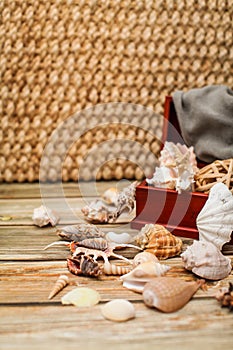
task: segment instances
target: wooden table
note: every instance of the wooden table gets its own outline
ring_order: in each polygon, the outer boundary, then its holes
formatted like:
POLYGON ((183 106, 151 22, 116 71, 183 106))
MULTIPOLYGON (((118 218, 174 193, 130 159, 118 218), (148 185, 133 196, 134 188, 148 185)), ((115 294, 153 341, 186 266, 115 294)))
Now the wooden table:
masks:
MULTIPOLYGON (((199 290, 188 304, 177 312, 166 314, 145 306, 141 295, 125 289, 117 276, 105 276, 97 279, 73 275, 67 271, 66 260, 69 254, 67 248, 59 246, 46 250, 42 250, 46 245, 60 239, 56 234, 56 228, 50 227, 40 228, 33 225, 32 220, 33 209, 39 206, 42 202, 38 184, 0 184, 0 219, 1 289, 0 296, 0 349, 7 349, 102 349, 103 347, 111 349, 200 349, 232 349, 233 333, 233 315, 227 308, 221 308, 214 296, 220 286, 228 286, 228 282, 233 280, 233 274, 219 282, 207 282, 207 291, 199 290), (120 323, 114 322, 104 319, 100 311, 101 305, 107 301, 116 298, 123 298, 132 301, 136 310, 136 315, 135 319, 120 323), (61 297, 77 284, 81 286, 87 286, 95 289, 101 294, 101 302, 96 306, 89 308, 78 308, 74 306, 65 306, 61 304, 61 297), (48 295, 57 277, 63 273, 68 274, 72 283, 62 291, 52 300, 48 300, 48 295)), ((89 183, 83 184, 85 197, 83 201, 78 184, 71 183, 64 185, 64 192, 68 202, 78 215, 75 221, 67 212, 60 212, 61 218, 59 226, 81 222, 82 218, 80 211, 84 204, 84 200, 91 200, 93 193, 93 184, 89 183)), ((185 271, 180 256, 163 261, 172 267, 168 275, 180 277, 187 280, 195 279, 192 273, 185 271)), ((49 185, 43 196, 58 206, 61 201, 56 195, 56 185, 49 185)), ((104 231, 114 230, 117 232, 128 231, 133 237, 138 231, 130 229, 129 225, 103 226, 104 231)), ((101 195, 104 190, 114 185, 114 182, 97 183, 96 196, 101 195)), ((122 254, 130 258, 134 257, 135 251, 129 248, 122 250, 122 254)), ((183 239, 183 250, 192 242, 188 239, 183 239)), ((233 259, 232 247, 228 247, 228 254, 233 259)))

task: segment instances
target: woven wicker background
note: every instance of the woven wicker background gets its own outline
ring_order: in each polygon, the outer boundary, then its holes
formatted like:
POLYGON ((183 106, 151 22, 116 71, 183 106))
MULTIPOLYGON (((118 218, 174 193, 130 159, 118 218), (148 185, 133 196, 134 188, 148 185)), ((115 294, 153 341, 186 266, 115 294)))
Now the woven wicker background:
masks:
MULTIPOLYGON (((211 84, 223 84, 233 87, 233 0, 78 0, 74 1, 70 0, 0 0, 0 48, 1 52, 0 111, 1 124, 0 135, 0 181, 34 181, 39 179, 40 158, 51 134, 65 119, 80 110, 100 103, 121 102, 128 102, 152 108, 155 113, 162 115, 165 96, 178 89, 185 90, 211 84)), ((73 146, 62 169, 63 180, 77 180, 79 166, 93 143, 117 136, 120 128, 105 129, 95 128, 73 146)), ((98 179, 130 178, 143 176, 143 171, 131 161, 116 159, 109 162, 104 160, 98 172, 98 179)), ((160 135, 162 118, 157 117, 152 129, 155 138, 149 138, 146 132, 142 133, 140 128, 132 128, 131 139, 140 139, 156 156, 159 150, 159 142, 156 137, 160 135)), ((57 180, 59 172, 54 161, 47 176, 49 180, 57 180)), ((94 155, 89 167, 83 178, 92 178, 92 169, 96 168, 94 155)), ((120 132, 127 135, 130 130, 122 128, 120 132)), ((59 147, 56 154, 59 158, 59 147)), ((148 117, 147 124, 152 121, 148 117)), ((124 151, 119 149, 118 155, 124 151)), ((131 147, 128 152, 133 152, 131 147)))

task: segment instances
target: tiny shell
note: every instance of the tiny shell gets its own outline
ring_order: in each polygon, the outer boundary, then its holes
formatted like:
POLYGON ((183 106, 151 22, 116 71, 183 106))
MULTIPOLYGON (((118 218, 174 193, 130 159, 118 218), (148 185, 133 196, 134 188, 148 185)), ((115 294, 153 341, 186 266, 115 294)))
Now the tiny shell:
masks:
POLYGON ((53 288, 50 293, 48 297, 48 299, 51 299, 57 294, 64 288, 69 284, 69 279, 67 275, 60 275, 55 283, 53 288))
POLYGON ((145 304, 150 307, 154 307, 164 312, 173 312, 178 310, 181 308, 189 301, 199 288, 200 286, 204 284, 204 280, 195 281, 187 282, 179 278, 169 277, 158 277, 158 278, 146 284, 143 291, 143 299, 145 304))
POLYGON ((181 252, 182 246, 182 240, 179 238, 171 234, 164 226, 156 224, 146 224, 141 230, 135 238, 135 242, 143 249, 154 254, 160 259, 166 259, 177 255, 181 252))
POLYGON ((123 299, 115 299, 108 302, 101 307, 101 311, 103 316, 107 319, 118 322, 126 321, 135 317, 135 309, 132 303, 127 300, 123 299))
POLYGON ((41 205, 40 207, 34 209, 32 218, 34 225, 41 227, 51 224, 51 226, 55 226, 58 222, 60 218, 59 217, 56 213, 49 208, 44 206, 45 205, 41 205))
POLYGON ((197 217, 196 223, 199 233, 199 240, 209 241, 216 245, 217 248, 222 249, 222 247, 225 243, 230 241, 233 228, 233 196, 231 192, 224 183, 218 183, 211 188, 207 201, 197 217))
POLYGON ((231 265, 231 259, 223 255, 221 252, 213 243, 205 241, 194 241, 192 245, 187 248, 181 255, 184 265, 187 270, 190 270, 197 275, 203 278, 213 280, 218 280, 222 279, 226 277, 230 274, 232 268, 231 265))
POLYGON ((122 244, 126 244, 131 242, 132 240, 131 236, 127 233, 126 232, 122 233, 116 233, 111 231, 106 234, 106 239, 109 241, 122 244))
POLYGON ((78 287, 69 292, 62 297, 61 301, 63 305, 68 305, 72 304, 78 307, 88 307, 96 305, 100 300, 100 295, 96 290, 86 287, 78 287))
POLYGON ((148 252, 145 251, 141 252, 135 255, 134 259, 133 260, 133 266, 135 267, 140 264, 145 262, 150 261, 159 262, 158 258, 153 254, 149 252, 148 252))
POLYGON ((110 262, 105 262, 103 265, 103 272, 107 275, 123 275, 129 273, 131 270, 132 269, 126 266, 117 265, 109 263, 110 262))

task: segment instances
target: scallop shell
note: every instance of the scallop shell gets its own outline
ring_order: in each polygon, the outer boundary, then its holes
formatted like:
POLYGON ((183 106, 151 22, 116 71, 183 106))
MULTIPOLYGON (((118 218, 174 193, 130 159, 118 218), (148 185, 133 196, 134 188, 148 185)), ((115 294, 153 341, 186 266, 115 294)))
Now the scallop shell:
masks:
POLYGON ((127 300, 123 299, 115 299, 108 302, 101 307, 101 310, 102 314, 105 318, 110 320, 119 322, 126 321, 135 317, 135 309, 132 303, 127 300))
POLYGON ((122 244, 126 244, 131 242, 132 240, 131 235, 125 232, 121 233, 116 233, 111 231, 106 234, 106 238, 108 241, 122 244))
POLYGON ((199 239, 202 240, 211 242, 217 246, 221 250, 225 243, 230 241, 233 228, 233 196, 231 192, 224 183, 218 183, 212 187, 210 191, 209 196, 204 206, 200 212, 197 218, 196 222, 199 233, 199 239))
POLYGON ((145 251, 141 252, 135 255, 134 259, 133 260, 133 266, 135 267, 140 264, 145 262, 150 261, 159 262, 158 258, 153 254, 149 252, 148 252, 145 251))
POLYGON ((34 209, 32 218, 34 226, 35 225, 41 227, 51 224, 51 226, 55 226, 58 222, 60 218, 59 217, 54 211, 47 207, 43 205, 42 205, 39 207, 34 209))
POLYGON ((156 262, 152 261, 147 261, 136 266, 133 270, 126 274, 121 276, 120 278, 123 282, 123 286, 129 289, 139 293, 142 293, 145 284, 149 281, 157 277, 165 274, 170 268, 170 266, 156 262))
POLYGON ((189 301, 199 288, 200 286, 204 284, 204 280, 195 281, 187 282, 179 278, 169 277, 158 277, 158 278, 146 284, 143 291, 143 299, 145 304, 150 307, 154 307, 166 313, 177 311, 185 305, 189 301))
POLYGON ((112 204, 116 206, 117 205, 118 195, 119 197, 119 192, 116 187, 112 187, 108 189, 103 193, 102 197, 103 201, 107 203, 108 204, 112 204))
POLYGON ((222 279, 226 277, 230 274, 232 268, 231 263, 231 259, 223 255, 220 251, 215 245, 210 242, 202 241, 194 241, 192 245, 187 248, 186 251, 181 254, 181 257, 187 270, 190 270, 197 275, 203 278, 213 280, 218 280, 222 279))
POLYGON ((72 304, 78 307, 88 307, 96 305, 100 300, 100 294, 95 290, 91 288, 85 287, 78 287, 69 292, 62 297, 61 301, 63 305, 68 305, 72 304))
POLYGON ((131 270, 132 269, 126 266, 117 265, 107 262, 106 261, 103 265, 102 271, 107 275, 123 275, 129 273, 131 270))
POLYGON ((166 259, 177 255, 181 252, 182 246, 182 240, 179 238, 171 234, 164 226, 155 224, 146 224, 135 238, 135 242, 143 249, 154 254, 160 259, 166 259))
POLYGON ((50 293, 48 297, 48 299, 51 299, 57 294, 64 288, 69 284, 69 277, 66 275, 60 275, 55 283, 53 288, 50 293))

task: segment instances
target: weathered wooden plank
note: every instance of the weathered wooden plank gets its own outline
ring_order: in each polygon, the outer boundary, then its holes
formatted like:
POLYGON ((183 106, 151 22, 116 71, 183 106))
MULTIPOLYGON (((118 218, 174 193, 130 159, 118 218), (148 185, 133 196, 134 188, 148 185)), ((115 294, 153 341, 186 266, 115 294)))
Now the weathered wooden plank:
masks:
MULTIPOLYGON (((13 303, 25 304, 34 303, 51 303, 47 298, 50 291, 53 287, 56 280, 60 274, 68 274, 71 283, 52 300, 59 302, 62 295, 75 287, 73 286, 87 286, 96 289, 100 293, 102 301, 118 298, 125 298, 129 300, 142 300, 141 294, 135 293, 126 289, 122 284, 119 276, 110 276, 102 275, 96 278, 81 276, 75 276, 68 271, 65 258, 63 261, 45 262, 39 262, 3 263, 0 266, 0 281, 1 285, 0 304, 13 303)), ((171 268, 166 275, 173 277, 178 277, 188 281, 196 280, 196 276, 184 269, 181 258, 172 258, 161 263, 171 266, 171 268)), ((224 286, 228 286, 229 281, 233 282, 233 273, 226 278, 220 281, 207 281, 204 289, 199 289, 193 298, 205 298, 214 297, 218 289, 224 286)), ((112 261, 119 265, 126 265, 123 261, 112 261)))
MULTIPOLYGON (((70 182, 62 184, 62 188, 66 197, 79 197, 84 194, 86 197, 101 196, 104 191, 111 187, 116 187, 120 190, 130 182, 126 181, 106 181, 86 182, 70 182)), ((37 198, 41 198, 41 190, 39 182, 34 183, 14 183, 10 184, 2 183, 0 185, 0 198, 5 199, 22 199, 37 198)), ((56 183, 49 183, 47 184, 42 184, 43 194, 44 197, 57 198, 58 194, 60 191, 60 184, 56 183)))
POLYGON ((202 302, 198 299, 193 299, 183 308, 177 312, 169 314, 165 314, 153 309, 147 308, 142 302, 134 302, 136 317, 126 323, 115 323, 104 319, 101 313, 101 303, 91 308, 78 308, 71 306, 52 305, 38 306, 34 305, 23 307, 1 307, 1 328, 0 341, 3 349, 14 348, 17 342, 17 349, 23 349, 35 348, 36 343, 40 345, 40 349, 44 346, 67 349, 71 348, 100 349, 100 346, 113 349, 181 349, 195 349, 199 347, 207 349, 231 349, 233 321, 232 315, 225 309, 220 308, 216 300, 210 298, 202 302))

